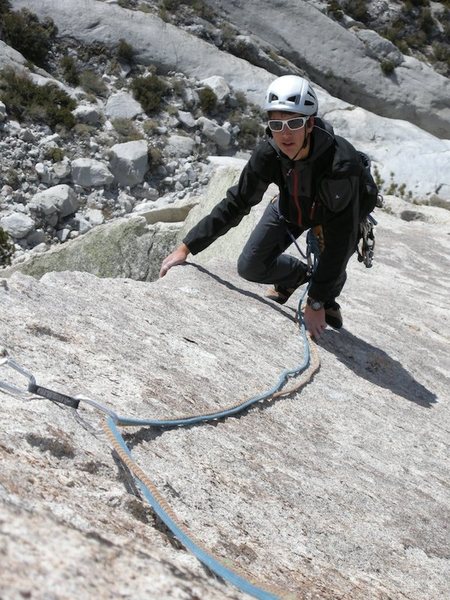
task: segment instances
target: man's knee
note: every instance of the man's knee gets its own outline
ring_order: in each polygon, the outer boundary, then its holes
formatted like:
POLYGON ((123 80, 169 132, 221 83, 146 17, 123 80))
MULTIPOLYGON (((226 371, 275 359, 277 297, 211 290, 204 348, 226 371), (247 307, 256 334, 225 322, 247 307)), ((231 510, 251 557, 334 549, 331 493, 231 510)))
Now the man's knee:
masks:
POLYGON ((238 258, 237 267, 238 274, 244 279, 248 281, 257 282, 265 275, 266 268, 261 262, 253 257, 250 257, 243 252, 238 258))

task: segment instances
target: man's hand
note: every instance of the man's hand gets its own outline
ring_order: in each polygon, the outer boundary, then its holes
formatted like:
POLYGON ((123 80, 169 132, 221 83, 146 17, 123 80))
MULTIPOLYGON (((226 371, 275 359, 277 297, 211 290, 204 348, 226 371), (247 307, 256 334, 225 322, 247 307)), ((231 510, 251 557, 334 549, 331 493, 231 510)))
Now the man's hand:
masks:
POLYGON ((304 311, 304 320, 306 328, 314 339, 318 339, 325 329, 326 328, 325 313, 324 307, 319 310, 315 311, 309 306, 307 304, 304 311))
POLYGON ((162 263, 159 276, 162 277, 168 272, 168 270, 174 266, 182 264, 186 261, 186 259, 190 252, 186 244, 182 243, 181 245, 168 256, 164 260, 162 263))

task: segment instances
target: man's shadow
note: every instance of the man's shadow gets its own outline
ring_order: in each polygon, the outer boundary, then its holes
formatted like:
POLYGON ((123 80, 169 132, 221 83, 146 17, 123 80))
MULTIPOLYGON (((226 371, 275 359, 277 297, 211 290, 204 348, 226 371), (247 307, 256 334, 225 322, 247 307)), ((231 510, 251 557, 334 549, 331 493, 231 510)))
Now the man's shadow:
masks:
MULTIPOLYGON (((338 332, 328 329, 320 339, 320 346, 332 353, 347 367, 357 375, 383 388, 390 389, 393 393, 428 409, 437 402, 437 396, 415 380, 413 376, 405 370, 399 361, 393 359, 384 351, 355 336, 344 328, 338 332)), ((248 291, 238 287, 202 266, 195 263, 186 263, 208 275, 221 284, 232 290, 252 298, 270 307, 292 321, 296 321, 296 311, 290 307, 284 306, 282 307, 262 297, 256 293, 248 291)))
POLYGON ((389 389, 395 394, 424 407, 429 408, 437 402, 437 396, 421 384, 403 367, 399 361, 393 359, 384 351, 362 340, 343 328, 339 332, 331 330, 326 331, 320 341, 320 346, 329 352, 333 353, 336 357, 340 361, 357 375, 383 388, 389 389))

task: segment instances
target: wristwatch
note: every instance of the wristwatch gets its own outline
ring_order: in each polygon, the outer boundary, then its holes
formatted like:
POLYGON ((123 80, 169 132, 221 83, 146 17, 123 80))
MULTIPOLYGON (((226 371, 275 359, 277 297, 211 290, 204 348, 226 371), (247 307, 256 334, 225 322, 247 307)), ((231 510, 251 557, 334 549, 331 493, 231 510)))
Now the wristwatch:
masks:
POLYGON ((308 297, 307 300, 307 304, 312 310, 317 311, 321 310, 323 307, 323 302, 316 300, 310 297, 308 297))

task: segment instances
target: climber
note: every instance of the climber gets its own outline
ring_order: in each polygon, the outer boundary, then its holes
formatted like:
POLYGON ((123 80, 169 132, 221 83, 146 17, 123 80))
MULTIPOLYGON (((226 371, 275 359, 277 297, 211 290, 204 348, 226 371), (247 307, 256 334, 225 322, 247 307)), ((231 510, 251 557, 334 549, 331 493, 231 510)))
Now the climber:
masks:
POLYGON ((311 335, 317 339, 328 325, 337 329, 343 326, 340 306, 336 301, 345 283, 347 262, 357 247, 360 223, 376 205, 377 188, 364 164, 360 153, 345 139, 334 134, 332 126, 317 116, 318 99, 309 81, 299 76, 288 75, 277 78, 268 88, 265 99, 265 110, 268 115, 266 138, 256 147, 242 172, 238 183, 227 191, 226 197, 188 233, 181 244, 161 263, 160 278, 171 268, 185 262, 189 254, 199 253, 241 221, 251 208, 260 202, 269 185, 274 182, 279 187, 279 195, 269 203, 261 219, 251 234, 238 260, 238 272, 245 280, 273 285, 266 297, 283 305, 298 287, 311 279, 304 314, 304 322, 311 335), (310 275, 306 264, 299 259, 284 252, 304 231, 319 225, 322 249, 315 271, 310 275))

